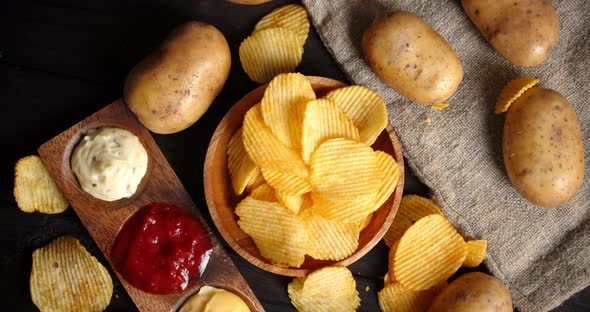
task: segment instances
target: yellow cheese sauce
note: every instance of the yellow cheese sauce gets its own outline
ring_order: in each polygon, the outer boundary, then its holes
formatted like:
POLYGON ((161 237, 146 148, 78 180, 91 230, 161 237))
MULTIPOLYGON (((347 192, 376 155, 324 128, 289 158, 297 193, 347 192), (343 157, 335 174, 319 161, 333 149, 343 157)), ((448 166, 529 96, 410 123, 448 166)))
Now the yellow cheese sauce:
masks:
POLYGON ((124 129, 109 127, 103 127, 89 130, 75 148, 71 158, 71 167, 82 189, 96 198, 107 201, 113 201, 133 195, 147 170, 148 158, 146 150, 135 135, 124 129))
POLYGON ((233 293, 225 290, 209 286, 202 286, 198 293, 190 297, 182 306, 178 312, 248 312, 250 311, 247 305, 240 297, 233 293))

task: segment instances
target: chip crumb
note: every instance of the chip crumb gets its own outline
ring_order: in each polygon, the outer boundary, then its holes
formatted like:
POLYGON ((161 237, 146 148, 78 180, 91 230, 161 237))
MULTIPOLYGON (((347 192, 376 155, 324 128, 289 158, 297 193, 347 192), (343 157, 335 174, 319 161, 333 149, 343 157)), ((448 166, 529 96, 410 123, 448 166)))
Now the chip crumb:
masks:
POLYGON ((365 292, 368 292, 370 288, 371 287, 367 286, 365 288, 365 292))
POLYGON ((446 102, 440 102, 442 103, 438 103, 431 106, 434 109, 439 111, 443 111, 444 109, 448 108, 449 104, 446 102))
POLYGON ((431 118, 427 117, 424 119, 424 121, 425 123, 430 124, 432 122, 431 118))

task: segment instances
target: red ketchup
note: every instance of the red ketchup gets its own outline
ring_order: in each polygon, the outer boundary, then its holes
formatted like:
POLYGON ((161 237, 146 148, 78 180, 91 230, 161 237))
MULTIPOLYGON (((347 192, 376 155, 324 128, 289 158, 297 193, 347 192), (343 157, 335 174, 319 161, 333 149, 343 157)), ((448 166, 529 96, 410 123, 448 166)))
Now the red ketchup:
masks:
POLYGON ((117 236, 111 252, 115 269, 133 286, 149 293, 162 294, 167 294, 184 290, 189 284, 190 280, 199 278, 206 267, 212 247, 205 230, 197 219, 184 209, 165 203, 151 203, 139 209, 123 226, 117 236))

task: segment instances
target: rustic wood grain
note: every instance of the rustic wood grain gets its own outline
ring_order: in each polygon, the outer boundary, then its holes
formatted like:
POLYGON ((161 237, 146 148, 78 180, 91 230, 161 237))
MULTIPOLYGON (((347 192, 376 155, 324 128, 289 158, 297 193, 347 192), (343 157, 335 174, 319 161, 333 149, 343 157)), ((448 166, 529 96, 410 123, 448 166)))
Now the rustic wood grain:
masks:
POLYGON ((143 206, 153 202, 167 202, 189 210, 199 219, 207 231, 214 248, 208 265, 202 277, 193 283, 183 292, 167 295, 158 295, 146 293, 130 285, 117 273, 119 279, 140 311, 175 311, 187 297, 195 292, 204 284, 227 289, 241 296, 253 312, 264 310, 246 282, 223 249, 169 164, 149 132, 128 109, 122 100, 117 100, 39 147, 38 151, 41 158, 59 187, 112 267, 111 249, 117 233, 126 219, 143 206), (110 202, 97 199, 81 189, 70 167, 70 156, 73 149, 85 133, 90 129, 104 126, 119 127, 135 134, 148 152, 148 169, 136 192, 132 197, 110 202))
MULTIPOLYGON (((288 276, 304 276, 309 272, 325 266, 334 264, 346 266, 358 260, 373 248, 383 236, 392 222, 400 203, 404 184, 404 163, 401 150, 401 146, 391 126, 389 124, 373 145, 374 150, 381 150, 393 156, 399 165, 400 171, 400 176, 398 184, 394 192, 386 202, 375 212, 369 225, 360 233, 359 246, 353 255, 340 261, 323 261, 313 259, 307 256, 301 268, 286 268, 273 265, 268 260, 261 256, 253 241, 238 225, 234 209, 241 198, 236 197, 232 189, 227 166, 227 145, 233 133, 241 127, 244 116, 248 109, 260 102, 267 84, 257 88, 246 95, 234 105, 221 121, 216 130, 209 145, 205 161, 204 176, 205 195, 211 216, 218 230, 230 246, 240 255, 251 263, 265 270, 278 274, 288 276)), ((342 82, 328 78, 312 76, 308 76, 318 98, 330 91, 345 86, 342 82)))

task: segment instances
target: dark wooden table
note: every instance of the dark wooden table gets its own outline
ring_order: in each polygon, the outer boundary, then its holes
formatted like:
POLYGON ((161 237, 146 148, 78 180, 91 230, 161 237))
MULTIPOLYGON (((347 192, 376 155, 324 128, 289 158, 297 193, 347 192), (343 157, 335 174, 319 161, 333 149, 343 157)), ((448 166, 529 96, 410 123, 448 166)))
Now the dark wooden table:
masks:
MULTIPOLYGON (((13 182, 13 166, 18 158, 35 153, 39 145, 121 96, 125 77, 128 71, 161 41, 174 26, 189 19, 206 21, 218 27, 226 36, 232 52, 232 70, 224 89, 208 111, 194 126, 180 133, 165 136, 154 135, 157 142, 197 205, 208 216, 202 185, 203 164, 208 143, 217 124, 228 109, 247 92, 258 85, 247 78, 240 65, 237 52, 239 44, 250 32, 258 19, 275 7, 292 1, 278 0, 258 6, 233 5, 222 0, 123 1, 26 0, 5 2, 0 10, 0 102, 1 108, 0 139, 1 144, 0 179, 0 304, 3 311, 36 311, 29 294, 29 280, 32 251, 63 234, 75 235, 105 265, 106 261, 71 208, 59 215, 25 214, 18 209, 12 194, 13 182)), ((248 281, 267 311, 292 311, 285 286, 292 280, 260 270, 246 262, 228 248, 233 260, 248 281)), ((387 270, 387 248, 381 242, 374 250, 350 267, 355 276, 362 301, 360 311, 378 311, 376 292, 383 287, 382 278, 387 270)), ((306 43, 303 61, 298 70, 304 74, 324 76, 346 81, 313 29, 306 43)), ((590 311, 590 287, 563 304, 557 311, 590 311)), ((117 280, 109 311, 134 311, 134 305, 117 280)), ((425 194, 428 190, 407 169, 405 193, 425 194)))

